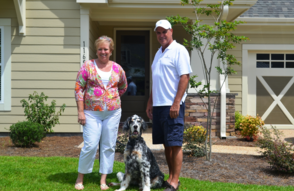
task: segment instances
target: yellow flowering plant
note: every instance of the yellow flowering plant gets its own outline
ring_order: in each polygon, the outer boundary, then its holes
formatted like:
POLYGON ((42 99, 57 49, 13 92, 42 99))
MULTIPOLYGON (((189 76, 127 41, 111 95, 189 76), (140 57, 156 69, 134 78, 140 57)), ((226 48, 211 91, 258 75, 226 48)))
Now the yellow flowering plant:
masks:
POLYGON ((186 151, 189 152, 191 156, 196 156, 198 157, 205 156, 206 152, 205 151, 205 147, 204 143, 206 138, 206 129, 202 126, 190 125, 186 125, 184 132, 183 139, 184 144, 183 148, 185 152, 186 151))
POLYGON ((242 120, 240 124, 241 134, 244 138, 245 137, 250 140, 251 138, 256 139, 258 132, 259 134, 260 128, 264 126, 264 122, 261 118, 260 116, 252 117, 254 116, 246 115, 242 120))

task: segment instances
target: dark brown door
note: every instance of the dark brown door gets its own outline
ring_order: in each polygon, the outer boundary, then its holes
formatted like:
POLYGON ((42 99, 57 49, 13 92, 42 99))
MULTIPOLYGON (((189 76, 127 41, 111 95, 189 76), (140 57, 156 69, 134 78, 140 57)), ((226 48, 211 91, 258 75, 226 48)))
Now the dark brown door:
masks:
POLYGON ((150 56, 150 49, 149 45, 150 41, 149 36, 149 31, 124 31, 117 31, 116 35, 117 39, 116 44, 116 62, 121 65, 126 73, 128 80, 128 84, 129 86, 127 91, 121 98, 122 102, 122 114, 121 121, 125 121, 130 115, 136 114, 142 117, 145 121, 149 121, 145 111, 147 102, 149 97, 149 86, 150 56))

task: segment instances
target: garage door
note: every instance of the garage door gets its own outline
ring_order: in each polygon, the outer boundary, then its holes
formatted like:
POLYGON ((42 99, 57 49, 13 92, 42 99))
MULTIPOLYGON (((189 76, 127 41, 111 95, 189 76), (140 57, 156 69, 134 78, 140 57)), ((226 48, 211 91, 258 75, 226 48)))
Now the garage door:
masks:
POLYGON ((248 76, 248 98, 249 110, 248 114, 261 116, 267 126, 273 125, 280 129, 290 129, 294 128, 294 54, 280 53, 249 53, 250 73, 248 76))

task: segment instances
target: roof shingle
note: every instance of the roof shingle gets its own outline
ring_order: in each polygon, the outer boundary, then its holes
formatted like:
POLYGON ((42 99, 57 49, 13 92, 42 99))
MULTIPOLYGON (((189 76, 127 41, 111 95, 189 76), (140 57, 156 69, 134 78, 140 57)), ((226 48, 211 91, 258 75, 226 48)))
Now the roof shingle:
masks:
POLYGON ((268 17, 275 18, 294 18, 294 0, 258 0, 257 3, 239 17, 261 17, 270 18, 268 17))

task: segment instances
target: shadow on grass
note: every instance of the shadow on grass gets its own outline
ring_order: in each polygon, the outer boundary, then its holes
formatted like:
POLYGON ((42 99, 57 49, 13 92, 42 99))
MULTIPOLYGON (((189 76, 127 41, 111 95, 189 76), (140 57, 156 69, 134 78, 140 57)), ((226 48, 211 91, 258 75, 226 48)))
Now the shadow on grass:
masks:
MULTIPOLYGON (((75 183, 78 173, 76 172, 69 172, 65 173, 59 173, 53 174, 47 177, 48 180, 54 182, 58 183, 67 184, 73 185, 75 183)), ((101 176, 99 172, 92 172, 94 173, 86 174, 85 173, 84 180, 84 185, 89 184, 87 183, 92 183, 100 185, 100 180, 101 176)), ((108 174, 107 179, 108 180, 116 180, 116 173, 111 173, 113 174, 108 174)))
MULTIPOLYGON (((65 184, 74 185, 78 174, 76 173, 78 172, 68 172, 66 173, 57 173, 49 176, 46 178, 50 181, 62 184, 65 184)), ((100 186, 100 182, 101 174, 98 172, 92 172, 94 173, 86 174, 85 173, 83 185, 86 187, 88 183, 89 184, 95 184, 98 186, 100 186)), ((118 182, 116 175, 116 172, 112 173, 107 175, 107 183, 114 182, 118 182)), ((131 185, 127 188, 129 189, 131 190, 132 189, 137 190, 140 188, 137 186, 131 185)), ((121 186, 113 186, 111 188, 117 189, 121 186)), ((157 188, 159 189, 152 189, 155 190, 162 190, 162 188, 157 188)))

